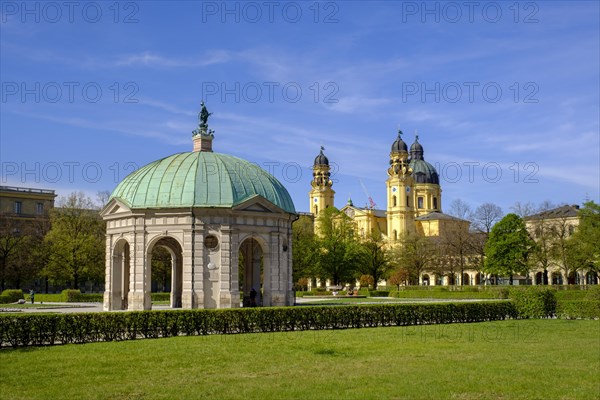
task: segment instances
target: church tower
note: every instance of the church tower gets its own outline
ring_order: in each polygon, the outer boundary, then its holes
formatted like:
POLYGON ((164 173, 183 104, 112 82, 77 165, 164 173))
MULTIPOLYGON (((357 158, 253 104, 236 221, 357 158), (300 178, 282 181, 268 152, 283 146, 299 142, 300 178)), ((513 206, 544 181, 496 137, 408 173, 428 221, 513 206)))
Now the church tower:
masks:
POLYGON ((313 179, 311 183, 312 188, 309 193, 310 201, 310 211, 316 219, 319 213, 329 207, 334 207, 334 195, 335 193, 332 188, 332 182, 330 179, 330 168, 328 158, 323 154, 324 147, 321 146, 320 154, 315 158, 313 166, 313 179))
POLYGON ((439 184, 439 176, 434 166, 424 160, 424 151, 423 147, 419 142, 417 135, 414 142, 410 148, 410 165, 414 182, 413 201, 416 217, 433 212, 441 212, 441 188, 439 184))
POLYGON ((415 215, 413 190, 414 186, 413 172, 410 166, 408 148, 406 144, 401 137, 402 133, 399 129, 397 138, 392 144, 390 156, 390 166, 388 170, 388 178, 386 182, 387 188, 387 230, 389 239, 393 242, 399 240, 403 234, 415 231, 415 223, 414 219, 415 215))

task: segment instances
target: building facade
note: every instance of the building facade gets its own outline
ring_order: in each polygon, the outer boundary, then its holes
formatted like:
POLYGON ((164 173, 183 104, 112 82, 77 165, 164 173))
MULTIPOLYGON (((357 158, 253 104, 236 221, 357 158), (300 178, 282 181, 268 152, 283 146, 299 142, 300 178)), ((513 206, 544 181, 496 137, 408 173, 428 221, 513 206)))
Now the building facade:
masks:
MULTIPOLYGON (((352 219, 359 235, 363 237, 373 232, 379 232, 391 248, 400 245, 403 237, 412 234, 440 240, 452 235, 468 235, 470 222, 442 213, 442 192, 437 171, 424 157, 424 149, 417 136, 409 149, 403 138, 400 130, 397 137, 390 147, 388 177, 385 183, 387 204, 386 209, 376 209, 371 201, 371 206, 361 207, 355 206, 351 199, 339 210, 352 219)), ((318 216, 325 209, 334 206, 334 192, 331 181, 329 161, 322 150, 313 163, 313 178, 309 195, 311 210, 315 220, 315 233, 319 233, 318 216)), ((482 275, 474 268, 463 271, 463 276, 455 277, 437 276, 431 271, 424 271, 419 278, 419 283, 428 285, 443 284, 453 284, 457 282, 481 283, 482 275)))
POLYGON ((576 230, 579 225, 579 205, 565 205, 552 209, 543 211, 524 218, 527 230, 538 246, 538 255, 535 266, 532 270, 532 281, 533 285, 548 284, 562 285, 567 284, 598 284, 598 274, 591 269, 575 269, 570 266, 565 253, 568 239, 576 230))

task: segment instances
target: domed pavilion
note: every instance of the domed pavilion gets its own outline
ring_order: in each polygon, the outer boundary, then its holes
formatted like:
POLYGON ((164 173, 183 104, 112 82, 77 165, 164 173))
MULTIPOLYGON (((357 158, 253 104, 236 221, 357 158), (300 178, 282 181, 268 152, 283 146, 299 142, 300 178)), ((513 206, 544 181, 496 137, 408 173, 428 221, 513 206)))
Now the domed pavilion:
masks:
POLYGON ((175 154, 153 162, 128 175, 115 189, 101 214, 107 224, 106 247, 106 290, 104 296, 104 310, 151 310, 151 273, 153 252, 158 246, 166 249, 171 257, 171 307, 176 308, 231 308, 250 304, 250 294, 253 288, 258 294, 251 302, 266 306, 292 305, 294 301, 292 289, 292 223, 297 217, 293 202, 286 188, 275 178, 255 164, 237 157, 212 151, 214 132, 208 129, 208 113, 203 103, 198 128, 193 131, 193 151, 175 154))

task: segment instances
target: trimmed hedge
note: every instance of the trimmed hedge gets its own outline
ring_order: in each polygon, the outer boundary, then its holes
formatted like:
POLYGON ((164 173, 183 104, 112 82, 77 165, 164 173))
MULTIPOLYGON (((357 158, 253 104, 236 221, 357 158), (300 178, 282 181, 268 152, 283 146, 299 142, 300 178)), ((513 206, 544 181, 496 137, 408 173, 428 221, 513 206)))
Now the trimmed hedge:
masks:
POLYGON ((153 338, 183 335, 234 334, 244 333, 358 328, 369 327, 478 322, 509 319, 519 317, 512 302, 490 302, 486 303, 443 304, 397 304, 350 306, 252 308, 209 310, 204 309, 192 310, 124 312, 113 313, 47 314, 15 314, 0 316, 0 346, 10 346, 14 347, 127 340, 142 338, 153 338))
POLYGON ((600 318, 600 302, 589 300, 576 300, 574 301, 559 301, 556 308, 556 317, 564 319, 595 319, 600 318))
POLYGON ((467 291, 431 290, 401 290, 399 291, 391 291, 388 296, 395 298, 421 298, 444 299, 506 299, 508 296, 508 291, 467 291))
POLYGON ((389 297, 390 293, 389 291, 381 290, 372 290, 370 291, 369 292, 369 297, 389 297))
POLYGON ((542 287, 530 286, 532 287, 518 288, 510 291, 510 296, 515 305, 517 311, 522 318, 542 318, 553 317, 556 313, 556 308, 557 302, 555 294, 555 290, 542 287))
POLYGON ((159 292, 155 293, 151 293, 151 301, 159 301, 163 302, 166 301, 170 301, 170 292, 159 292))
MULTIPOLYGON (((593 319, 600 318, 600 286, 596 285, 595 286, 591 286, 584 292, 579 292, 585 294, 585 296, 581 297, 577 300, 564 300, 559 297, 556 309, 556 314, 558 318, 573 319, 593 319)), ((570 291, 566 293, 572 293, 575 291, 570 291)))
POLYGON ((22 290, 20 289, 5 289, 0 296, 0 304, 3 304, 14 303, 21 299, 24 299, 24 295, 22 290))
POLYGON ((99 293, 81 293, 80 290, 66 289, 61 292, 62 301, 67 302, 103 302, 103 294, 99 293))

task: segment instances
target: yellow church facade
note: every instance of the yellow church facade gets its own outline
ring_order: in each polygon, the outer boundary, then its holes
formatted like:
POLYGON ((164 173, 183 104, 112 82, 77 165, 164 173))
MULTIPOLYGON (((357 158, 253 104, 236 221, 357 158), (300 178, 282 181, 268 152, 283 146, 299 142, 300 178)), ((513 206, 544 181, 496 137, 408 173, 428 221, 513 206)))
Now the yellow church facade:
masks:
MULTIPOLYGON (((380 232, 390 247, 398 245, 402 237, 408 234, 440 238, 460 232, 468 233, 470 222, 442 213, 442 190, 436 169, 425 160, 423 147, 417 137, 409 148, 402 138, 402 132, 399 131, 389 153, 389 167, 387 171, 386 190, 386 210, 376 209, 372 207, 356 207, 350 199, 340 210, 355 222, 356 232, 362 237, 373 232, 380 232)), ((330 176, 329 161, 322 149, 314 161, 312 187, 309 193, 310 205, 310 212, 315 218, 315 234, 319 232, 317 216, 327 208, 333 207, 335 194, 330 176)), ((466 284, 480 283, 481 277, 476 270, 467 270, 464 275, 453 282, 462 281, 466 284)), ((437 280, 429 277, 434 274, 426 271, 419 278, 420 283, 435 285, 437 280)), ((443 284, 452 283, 451 279, 441 277, 437 282, 443 284)))

